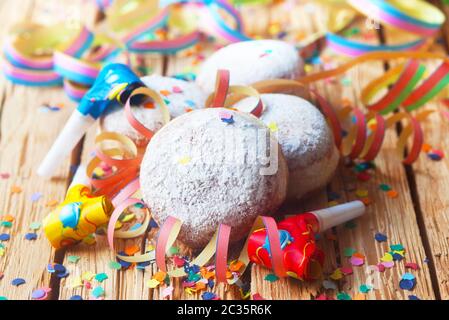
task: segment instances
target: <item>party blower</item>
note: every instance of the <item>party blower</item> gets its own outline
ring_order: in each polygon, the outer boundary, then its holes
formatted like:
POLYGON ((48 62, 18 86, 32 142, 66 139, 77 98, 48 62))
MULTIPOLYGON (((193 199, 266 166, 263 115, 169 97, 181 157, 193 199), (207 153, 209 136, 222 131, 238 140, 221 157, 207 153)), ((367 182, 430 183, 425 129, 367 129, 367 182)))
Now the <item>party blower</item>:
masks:
POLYGON ((54 174, 55 169, 74 148, 87 131, 104 112, 107 108, 116 103, 125 103, 134 89, 144 86, 139 78, 128 66, 121 64, 109 64, 104 67, 99 74, 93 86, 85 95, 77 108, 72 114, 62 131, 56 140, 37 171, 40 176, 50 177, 54 174))
POLYGON ((94 196, 91 192, 89 179, 85 173, 87 168, 80 166, 75 175, 71 184, 68 189, 65 200, 61 203, 49 214, 43 219, 43 228, 46 236, 54 248, 57 249, 68 247, 87 239, 90 235, 96 232, 98 228, 107 224, 114 208, 110 200, 104 196, 94 196))
MULTIPOLYGON (((324 260, 324 254, 316 245, 315 240, 315 236, 318 232, 322 232, 363 215, 365 212, 365 205, 360 201, 354 201, 325 209, 304 213, 290 217, 278 223, 279 237, 283 253, 284 265, 288 275, 301 280, 315 280, 321 277, 324 260)), ((266 267, 272 269, 271 256, 271 252, 266 229, 260 229, 253 232, 248 241, 248 255, 251 261, 255 263, 266 267)))

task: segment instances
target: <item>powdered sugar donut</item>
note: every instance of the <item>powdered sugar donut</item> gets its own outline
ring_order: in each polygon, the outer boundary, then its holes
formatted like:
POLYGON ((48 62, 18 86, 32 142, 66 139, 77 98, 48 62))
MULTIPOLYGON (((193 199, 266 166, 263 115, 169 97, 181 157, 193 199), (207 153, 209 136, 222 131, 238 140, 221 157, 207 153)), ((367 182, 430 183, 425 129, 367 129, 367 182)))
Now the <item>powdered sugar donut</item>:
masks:
MULTIPOLYGON (((160 94, 166 103, 172 118, 177 117, 182 114, 192 110, 204 107, 206 96, 196 84, 174 78, 155 75, 150 75, 141 79, 146 86, 160 94)), ((122 133, 130 138, 140 146, 144 145, 148 142, 145 138, 132 128, 125 116, 124 108, 119 105, 108 110, 101 120, 101 126, 102 130, 122 133)), ((133 106, 132 110, 137 120, 153 131, 159 130, 164 124, 162 111, 158 108, 153 108, 150 103, 145 106, 133 106)))
MULTIPOLYGON (((339 160, 339 153, 335 145, 333 135, 324 117, 318 109, 306 100, 295 96, 280 94, 263 94, 261 96, 265 106, 265 110, 260 118, 272 131, 276 133, 284 155, 287 161, 289 170, 288 199, 296 200, 326 185, 334 174, 339 160)), ((254 98, 247 98, 237 103, 235 107, 240 110, 251 107, 254 103, 254 98)))
POLYGON ((191 247, 196 248, 204 246, 212 237, 220 223, 224 223, 232 227, 231 241, 236 241, 247 235, 257 215, 273 214, 285 199, 287 186, 288 168, 277 141, 264 124, 252 115, 220 108, 211 108, 191 112, 172 121, 161 129, 153 138, 149 144, 141 166, 140 178, 142 195, 156 221, 161 224, 171 215, 183 221, 179 239, 191 247))
POLYGON ((230 71, 230 81, 231 85, 249 85, 259 81, 280 78, 289 79, 293 79, 302 74, 303 66, 303 62, 298 53, 295 47, 285 42, 277 40, 256 40, 234 43, 222 48, 216 52, 204 62, 197 77, 196 82, 205 92, 209 94, 213 92, 215 88, 215 79, 218 69, 225 69, 230 71))
POLYGON ((170 77, 165 77, 158 75, 145 76, 141 79, 146 86, 155 91, 161 94, 165 101, 170 112, 171 117, 175 118, 187 112, 198 109, 204 108, 205 103, 207 96, 194 82, 190 82, 170 77))

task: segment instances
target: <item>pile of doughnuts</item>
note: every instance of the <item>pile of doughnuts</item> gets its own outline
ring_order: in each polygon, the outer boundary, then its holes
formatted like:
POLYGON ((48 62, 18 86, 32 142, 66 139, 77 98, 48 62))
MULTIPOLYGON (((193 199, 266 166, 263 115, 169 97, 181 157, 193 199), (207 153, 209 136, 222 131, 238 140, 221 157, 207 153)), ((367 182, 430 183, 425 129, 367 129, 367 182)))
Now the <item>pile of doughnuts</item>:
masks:
POLYGON ((179 239, 192 248, 202 248, 210 239, 221 222, 232 227, 231 241, 238 241, 248 233, 256 217, 260 215, 273 215, 285 201, 298 201, 326 185, 333 176, 339 161, 339 153, 334 143, 333 135, 324 117, 316 107, 303 98, 290 94, 268 93, 260 95, 265 108, 259 118, 245 111, 254 103, 254 96, 242 99, 230 108, 205 108, 207 98, 214 90, 217 70, 229 70, 230 84, 247 86, 263 80, 278 79, 294 79, 302 74, 303 62, 294 46, 278 40, 256 40, 232 44, 217 51, 203 63, 195 82, 154 75, 142 78, 145 85, 161 94, 170 112, 172 121, 164 125, 162 112, 150 101, 132 107, 135 117, 145 126, 156 133, 149 143, 128 124, 122 107, 111 109, 101 120, 102 130, 119 132, 129 137, 139 146, 147 145, 145 155, 141 164, 140 181, 142 196, 156 222, 162 224, 168 216, 174 216, 183 222, 179 239))

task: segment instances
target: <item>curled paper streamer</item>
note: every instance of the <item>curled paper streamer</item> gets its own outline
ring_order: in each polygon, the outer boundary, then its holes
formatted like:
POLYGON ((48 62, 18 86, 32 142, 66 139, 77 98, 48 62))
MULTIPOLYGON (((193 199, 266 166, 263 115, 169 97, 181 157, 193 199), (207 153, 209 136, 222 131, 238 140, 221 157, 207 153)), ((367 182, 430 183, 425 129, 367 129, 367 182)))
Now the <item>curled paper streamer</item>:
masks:
MULTIPOLYGON (((298 81, 281 79, 264 81, 253 84, 250 91, 247 87, 229 86, 229 72, 225 70, 218 70, 216 92, 209 97, 207 103, 207 107, 232 107, 233 104, 247 95, 256 97, 257 105, 261 104, 260 93, 286 92, 304 92, 315 98, 333 130, 335 141, 343 155, 353 159, 359 158, 369 161, 373 160, 379 152, 387 129, 393 128, 397 123, 407 121, 397 143, 398 156, 406 164, 410 164, 417 159, 423 144, 423 133, 420 122, 425 120, 435 110, 426 110, 415 114, 405 111, 394 113, 387 117, 379 112, 385 108, 370 109, 367 113, 358 108, 346 107, 335 109, 315 90, 308 88, 307 83, 328 77, 338 75, 355 65, 373 59, 377 59, 385 53, 371 53, 360 57, 356 64, 351 62, 336 69, 327 71, 303 78, 298 81), (407 142, 411 140, 411 146, 405 155, 407 142), (347 127, 347 135, 342 135, 342 127, 347 127)), ((415 59, 409 63, 374 81, 364 89, 362 100, 368 102, 382 88, 394 82, 395 84, 381 100, 390 113, 397 107, 431 99, 439 89, 444 88, 446 61, 425 81, 414 90, 416 86, 415 74, 423 75, 415 59), (395 86, 410 87, 406 94, 400 96, 400 103, 396 101, 397 90, 395 86), (401 82, 401 70, 405 74, 407 81, 401 82), (432 94, 423 94, 424 89, 429 89, 432 94), (410 81, 415 86, 409 85, 410 81), (394 108, 389 105, 393 103, 394 108)), ((227 265, 227 252, 229 243, 230 227, 222 224, 203 251, 191 263, 203 267, 215 254, 215 269, 217 281, 234 284, 239 282, 239 275, 235 275, 233 279, 226 279, 227 265)), ((165 263, 166 253, 176 240, 181 228, 182 222, 170 216, 162 225, 157 238, 156 250, 141 255, 129 257, 118 255, 119 259, 133 263, 155 260, 160 270, 167 271, 165 263)), ((269 244, 272 251, 271 264, 276 275, 282 277, 288 276, 284 264, 278 230, 272 218, 258 217, 250 233, 264 227, 267 231, 269 244)), ((126 199, 110 221, 108 229, 109 246, 113 249, 114 226, 123 208, 139 200, 133 199, 126 199)), ((242 275, 249 262, 247 250, 248 239, 238 259, 244 265, 238 274, 242 275)), ((181 277, 187 275, 182 267, 168 272, 170 277, 181 277)), ((390 53, 385 56, 400 57, 409 57, 410 53, 390 53)), ((427 58, 436 56, 426 53, 420 53, 418 57, 427 58)), ((255 107, 258 117, 263 113, 263 107, 255 107)))
POLYGON ((217 75, 215 92, 209 96, 206 102, 206 107, 219 108, 226 108, 230 107, 235 103, 235 99, 228 99, 228 95, 236 95, 239 97, 248 96, 256 98, 256 102, 253 108, 248 112, 259 118, 264 110, 264 106, 258 91, 251 87, 247 86, 230 86, 230 75, 228 70, 218 70, 217 75))
POLYGON ((3 64, 3 71, 8 79, 17 84, 33 86, 57 86, 62 85, 70 98, 79 101, 94 82, 102 67, 113 60, 122 52, 129 58, 129 53, 144 54, 151 53, 172 54, 197 44, 203 32, 209 32, 230 42, 250 39, 243 34, 242 22, 239 14, 226 0, 212 1, 162 1, 162 6, 158 6, 158 1, 147 1, 99 0, 95 2, 99 9, 105 12, 107 23, 112 31, 112 36, 99 33, 94 33, 81 24, 75 26, 62 24, 47 26, 30 23, 19 24, 8 38, 4 47, 5 62, 3 64), (170 16, 174 10, 181 10, 195 9, 199 15, 204 16, 212 21, 210 30, 199 30, 197 25, 189 26, 180 31, 178 29, 174 38, 164 30, 170 25, 170 16), (226 13, 235 23, 235 27, 231 27, 223 18, 222 13, 226 13), (154 36, 159 30, 161 35, 158 40, 154 36))
MULTIPOLYGON (((376 23, 387 25, 417 36, 417 40, 397 45, 372 45, 347 39, 332 32, 327 33, 327 40, 329 47, 339 53, 349 56, 355 57, 368 52, 377 51, 414 51, 426 46, 429 38, 433 38, 440 29, 446 19, 442 11, 428 2, 423 0, 347 0, 342 1, 360 13, 371 19, 376 23)), ((320 1, 334 6, 334 1, 324 1, 320 1)))

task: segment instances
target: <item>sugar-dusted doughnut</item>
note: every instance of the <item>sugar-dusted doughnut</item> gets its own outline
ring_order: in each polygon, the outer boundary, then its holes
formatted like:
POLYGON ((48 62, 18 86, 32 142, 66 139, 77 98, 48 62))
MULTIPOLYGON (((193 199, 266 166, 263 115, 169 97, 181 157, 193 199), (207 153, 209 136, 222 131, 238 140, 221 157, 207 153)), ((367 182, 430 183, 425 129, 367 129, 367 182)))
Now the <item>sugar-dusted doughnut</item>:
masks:
POLYGON ((279 40, 255 40, 235 43, 222 48, 210 56, 202 65, 196 79, 197 84, 207 93, 211 94, 214 90, 216 73, 220 69, 225 69, 230 71, 230 81, 231 85, 249 85, 259 81, 279 78, 288 79, 294 79, 303 73, 303 62, 296 49, 293 45, 287 43, 279 40))
MULTIPOLYGON (((204 107, 206 96, 202 91, 195 83, 169 77, 165 77, 158 75, 150 75, 141 79, 146 86, 160 94, 166 103, 172 118, 177 117, 182 114, 192 110, 204 107)), ((145 138, 132 128, 125 116, 124 109, 120 106, 116 106, 107 111, 101 120, 101 130, 108 131, 119 132, 129 137, 139 145, 143 145, 148 142, 145 138)), ((163 115, 160 109, 154 107, 151 101, 141 106, 132 106, 134 117, 149 129, 153 131, 159 130, 164 125, 163 115)))
POLYGON ((257 216, 273 214, 284 201, 287 188, 288 168, 277 141, 262 122, 250 114, 219 108, 210 108, 190 112, 175 119, 158 131, 150 142, 141 165, 140 181, 143 198, 150 209, 154 218, 159 224, 164 222, 169 215, 173 216, 183 221, 179 239, 191 247, 196 248, 204 246, 212 237, 221 222, 232 227, 231 241, 239 240, 247 234, 257 216))
MULTIPOLYGON (((339 160, 339 153, 335 145, 333 135, 324 117, 318 109, 309 102, 296 96, 281 94, 261 94, 265 109, 260 118, 277 136, 278 140, 288 164, 289 171, 288 200, 297 200, 326 185, 334 174, 339 160)), ((234 107, 242 111, 254 104, 253 98, 246 98, 237 103, 234 107)))

